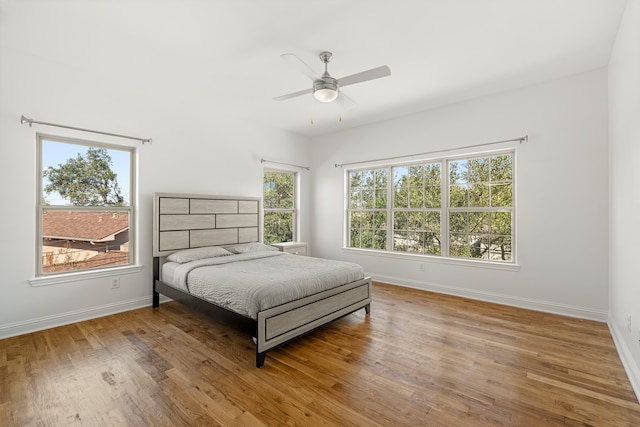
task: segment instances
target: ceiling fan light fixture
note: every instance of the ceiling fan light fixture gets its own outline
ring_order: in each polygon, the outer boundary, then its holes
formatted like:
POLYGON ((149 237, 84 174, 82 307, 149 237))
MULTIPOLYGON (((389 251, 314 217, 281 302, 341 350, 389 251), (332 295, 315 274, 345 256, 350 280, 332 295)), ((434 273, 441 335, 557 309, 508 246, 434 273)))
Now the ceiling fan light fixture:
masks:
POLYGON ((321 102, 328 103, 334 101, 338 96, 338 86, 336 81, 335 83, 335 79, 329 78, 331 80, 327 81, 319 80, 314 83, 313 95, 315 99, 321 102))

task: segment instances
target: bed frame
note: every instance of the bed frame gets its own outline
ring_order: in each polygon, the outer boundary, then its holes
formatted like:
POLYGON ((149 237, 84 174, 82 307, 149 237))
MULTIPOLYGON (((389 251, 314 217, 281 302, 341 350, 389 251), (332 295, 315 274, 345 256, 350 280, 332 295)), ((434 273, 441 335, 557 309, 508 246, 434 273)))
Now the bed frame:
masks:
POLYGON ((208 246, 226 246, 234 244, 260 241, 261 213, 261 198, 198 195, 194 194, 154 193, 153 240, 153 308, 159 307, 161 294, 195 309, 210 314, 219 320, 250 335, 256 345, 256 367, 262 367, 268 350, 309 332, 318 327, 363 308, 369 313, 372 297, 371 278, 368 277, 288 303, 259 312, 256 319, 244 316, 164 283, 161 277, 161 265, 166 256, 178 250, 208 246))

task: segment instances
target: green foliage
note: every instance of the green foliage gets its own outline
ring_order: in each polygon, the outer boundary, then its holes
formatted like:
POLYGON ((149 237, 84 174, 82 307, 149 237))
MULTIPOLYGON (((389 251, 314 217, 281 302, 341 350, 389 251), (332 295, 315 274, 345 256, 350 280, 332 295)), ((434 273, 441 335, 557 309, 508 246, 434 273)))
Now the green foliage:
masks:
POLYGON ((264 215, 264 232, 263 239, 266 244, 292 241, 294 237, 295 182, 295 174, 291 172, 265 171, 263 179, 263 205, 265 210, 264 215))
POLYGON ((386 209, 388 205, 387 194, 387 185, 388 181, 387 168, 349 172, 349 203, 351 211, 350 220, 350 233, 349 246, 354 247, 386 250, 387 229, 387 216, 386 209))
POLYGON ((449 214, 448 256, 498 260, 510 260, 512 255, 513 153, 449 161, 449 207, 443 210, 442 177, 441 168, 446 162, 424 163, 350 172, 349 179, 350 238, 349 246, 376 249, 386 249, 387 234, 392 233, 392 250, 397 251, 437 255, 441 255, 441 237, 448 234, 441 231, 441 215, 449 214), (388 207, 387 192, 387 170, 391 170, 392 184, 392 207, 388 207), (391 222, 392 230, 386 231, 387 214, 393 216, 391 222))
POLYGON ((264 171, 263 185, 264 209, 294 209, 294 194, 295 188, 294 183, 295 177, 294 173, 271 171, 264 171))
POLYGON ((462 160, 449 162, 450 186, 450 207, 512 207, 512 154, 462 160))
POLYGON ((60 164, 58 168, 50 167, 43 171, 43 175, 50 182, 44 187, 44 191, 48 194, 56 192, 75 206, 122 206, 124 202, 117 180, 117 174, 111 169, 112 163, 111 158, 106 149, 90 147, 85 156, 78 154, 76 158, 69 158, 65 164, 60 164))
POLYGON ((429 163, 427 164, 393 167, 394 185, 394 208, 439 208, 441 205, 441 171, 440 163, 429 163))

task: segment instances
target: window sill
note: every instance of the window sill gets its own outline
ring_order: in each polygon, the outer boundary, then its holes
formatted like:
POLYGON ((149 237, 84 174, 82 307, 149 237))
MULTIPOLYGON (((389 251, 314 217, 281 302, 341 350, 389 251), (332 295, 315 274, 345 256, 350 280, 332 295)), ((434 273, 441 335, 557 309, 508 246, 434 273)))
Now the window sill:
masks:
POLYGON ((29 280, 29 283, 34 287, 52 285, 99 278, 116 276, 126 274, 130 274, 139 272, 143 269, 143 265, 129 265, 131 266, 115 267, 107 269, 88 271, 65 273, 58 274, 47 276, 40 276, 29 280))
POLYGON ((368 255, 388 258, 403 259, 421 262, 430 262, 453 265, 510 271, 519 271, 520 265, 513 263, 503 263, 488 261, 482 261, 476 260, 434 256, 415 254, 393 252, 367 249, 363 249, 343 247, 343 252, 364 255, 368 255))

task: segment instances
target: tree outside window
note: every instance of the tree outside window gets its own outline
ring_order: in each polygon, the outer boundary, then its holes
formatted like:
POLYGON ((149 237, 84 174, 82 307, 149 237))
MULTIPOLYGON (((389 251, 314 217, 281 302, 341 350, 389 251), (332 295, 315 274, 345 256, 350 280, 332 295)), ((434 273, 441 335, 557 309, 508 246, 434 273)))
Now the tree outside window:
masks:
POLYGON ((288 242, 294 241, 296 237, 296 219, 297 215, 296 206, 296 172, 265 170, 263 177, 263 240, 265 244, 288 242))

